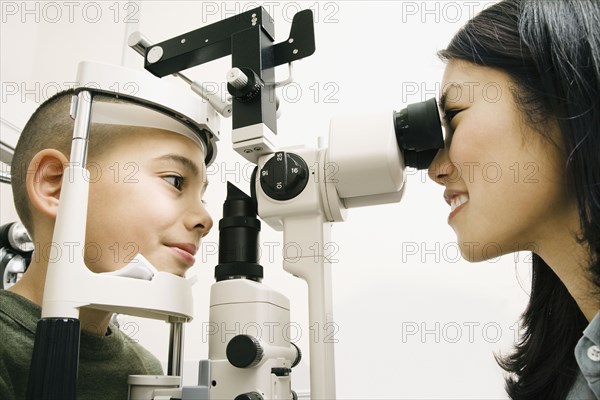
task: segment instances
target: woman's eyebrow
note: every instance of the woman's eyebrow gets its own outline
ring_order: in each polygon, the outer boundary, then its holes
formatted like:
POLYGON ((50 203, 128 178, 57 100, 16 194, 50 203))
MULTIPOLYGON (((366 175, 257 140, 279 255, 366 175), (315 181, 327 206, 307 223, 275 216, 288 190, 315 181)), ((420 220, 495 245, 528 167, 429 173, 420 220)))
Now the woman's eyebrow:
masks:
POLYGON ((448 107, 447 108, 448 97, 448 93, 451 88, 456 88, 460 90, 462 90, 462 85, 455 83, 451 83, 447 85, 446 85, 442 94, 440 97, 439 102, 441 111, 445 114, 448 107))

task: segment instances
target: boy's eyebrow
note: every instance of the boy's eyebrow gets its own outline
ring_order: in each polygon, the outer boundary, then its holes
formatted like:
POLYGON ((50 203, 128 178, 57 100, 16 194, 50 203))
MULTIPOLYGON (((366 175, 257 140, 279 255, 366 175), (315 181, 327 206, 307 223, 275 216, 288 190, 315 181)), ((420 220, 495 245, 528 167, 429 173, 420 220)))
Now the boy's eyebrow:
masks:
POLYGON ((193 161, 186 157, 182 156, 178 154, 168 154, 155 158, 155 160, 162 161, 169 161, 178 163, 184 167, 190 170, 195 176, 199 175, 199 169, 197 165, 193 161))

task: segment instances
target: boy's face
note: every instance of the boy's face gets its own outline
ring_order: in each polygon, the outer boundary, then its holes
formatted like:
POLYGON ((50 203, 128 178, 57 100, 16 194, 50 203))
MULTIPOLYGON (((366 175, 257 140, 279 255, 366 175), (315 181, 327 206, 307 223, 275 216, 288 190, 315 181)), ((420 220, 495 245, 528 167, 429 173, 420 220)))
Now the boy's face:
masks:
POLYGON ((141 253, 159 270, 182 276, 195 262, 194 255, 199 247, 201 238, 207 234, 213 223, 202 202, 202 198, 207 184, 203 152, 197 143, 182 135, 164 130, 132 127, 122 127, 114 144, 98 158, 91 160, 88 164, 91 176, 85 251, 85 262, 93 272, 105 272, 117 270, 127 264, 137 253, 141 253))

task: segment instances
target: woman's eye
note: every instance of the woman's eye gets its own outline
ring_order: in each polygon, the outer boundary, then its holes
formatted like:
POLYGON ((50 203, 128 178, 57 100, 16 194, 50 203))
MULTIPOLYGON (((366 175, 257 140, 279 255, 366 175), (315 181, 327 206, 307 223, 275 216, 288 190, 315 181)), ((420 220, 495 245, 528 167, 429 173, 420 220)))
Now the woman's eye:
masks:
POLYGON ((444 119, 448 125, 449 127, 455 116, 459 113, 464 110, 457 109, 455 110, 446 110, 444 113, 444 119))
POLYGON ((446 112, 445 110, 444 117, 446 122, 449 126, 451 124, 452 120, 460 111, 461 110, 447 110, 446 112))
POLYGON ((166 176, 162 178, 178 190, 182 190, 184 182, 184 178, 180 176, 176 175, 172 175, 170 176, 166 176))

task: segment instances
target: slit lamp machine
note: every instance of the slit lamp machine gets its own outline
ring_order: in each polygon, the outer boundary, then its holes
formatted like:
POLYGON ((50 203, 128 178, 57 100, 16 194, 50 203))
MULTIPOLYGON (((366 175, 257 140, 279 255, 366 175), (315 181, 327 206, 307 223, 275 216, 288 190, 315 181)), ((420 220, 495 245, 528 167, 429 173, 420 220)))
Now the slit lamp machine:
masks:
MULTIPOLYGON (((288 40, 274 44, 274 20, 261 6, 153 45, 138 33, 129 37, 129 45, 144 57, 145 72, 104 65, 81 62, 76 82, 95 82, 76 88, 70 112, 74 122, 70 164, 65 173, 53 239, 60 247, 85 240, 89 171, 85 168, 90 127, 93 122, 156 127, 176 131, 197 141, 203 147, 207 166, 216 159, 221 118, 232 118, 232 146, 240 156, 256 165, 248 194, 229 183, 219 228, 219 263, 215 268, 215 282, 210 289, 210 323, 271 324, 276 332, 290 322, 290 302, 284 295, 262 284, 263 268, 259 263, 259 235, 262 222, 283 233, 284 244, 293 243, 303 257, 283 258, 283 270, 307 282, 310 326, 328 327, 333 323, 331 265, 325 254, 325 244, 331 241, 331 224, 344 221, 350 208, 400 202, 403 193, 406 167, 425 169, 444 145, 436 99, 409 105, 404 110, 331 119, 328 147, 296 146, 282 149, 276 145, 278 104, 275 89, 291 80, 275 83, 275 66, 290 64, 315 53, 313 14, 309 9, 295 14, 288 40), (231 70, 223 72, 231 102, 208 92, 202 83, 189 80, 181 71, 231 55, 231 70), (136 94, 116 93, 109 89, 116 80, 136 83, 136 94), (159 78, 174 74, 187 82, 198 97, 184 87, 159 78)), ((79 310, 84 307, 167 321, 171 326, 167 376, 129 376, 129 399, 232 399, 239 400, 296 399, 292 378, 293 367, 300 361, 301 350, 281 334, 270 335, 271 341, 244 333, 224 342, 215 334, 209 338, 208 359, 200 362, 197 386, 182 386, 182 353, 184 324, 193 318, 191 281, 159 270, 139 254, 117 274, 94 274, 86 267, 82 254, 67 259, 66 252, 50 256, 43 300, 42 318, 38 323, 28 385, 28 399, 58 398, 66 400, 75 399, 80 337, 79 310)), ((315 399, 335 399, 334 342, 310 339, 310 398, 315 399)))

